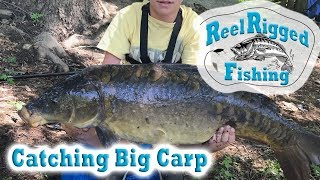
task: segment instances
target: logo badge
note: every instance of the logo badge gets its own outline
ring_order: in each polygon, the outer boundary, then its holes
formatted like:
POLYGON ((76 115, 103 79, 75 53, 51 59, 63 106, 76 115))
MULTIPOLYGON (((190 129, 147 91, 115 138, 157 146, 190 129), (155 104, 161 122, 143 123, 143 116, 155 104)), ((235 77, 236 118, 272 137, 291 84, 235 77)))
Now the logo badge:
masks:
POLYGON ((238 91, 247 91, 255 93, 270 94, 283 94, 292 93, 300 88, 306 82, 312 71, 318 57, 320 50, 320 31, 318 26, 309 18, 299 13, 287 9, 277 4, 266 1, 249 1, 232 6, 208 10, 200 15, 201 19, 197 27, 201 37, 200 43, 201 51, 199 55, 198 70, 202 77, 212 88, 225 93, 230 93, 238 91))

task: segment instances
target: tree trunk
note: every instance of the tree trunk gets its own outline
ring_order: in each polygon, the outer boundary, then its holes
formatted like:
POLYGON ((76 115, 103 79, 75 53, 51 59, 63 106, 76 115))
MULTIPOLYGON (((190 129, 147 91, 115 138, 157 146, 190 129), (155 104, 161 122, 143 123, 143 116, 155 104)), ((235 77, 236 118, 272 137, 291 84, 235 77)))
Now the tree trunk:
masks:
POLYGON ((40 13, 44 16, 42 22, 44 27, 44 30, 52 33, 61 40, 75 33, 80 34, 93 34, 89 31, 93 31, 97 29, 99 24, 102 24, 101 21, 106 22, 110 21, 110 17, 108 13, 100 0, 51 0, 47 1, 39 0, 12 0, 8 1, 25 10, 29 13, 29 17, 33 13, 40 13))
POLYGON ((50 60, 59 66, 61 71, 69 71, 69 67, 65 61, 71 57, 69 55, 78 50, 72 50, 75 46, 84 45, 90 45, 94 46, 98 42, 101 35, 105 30, 107 24, 111 21, 112 17, 106 7, 101 0, 51 0, 47 1, 41 0, 23 0, 25 1, 17 0, 4 0, 0 2, 6 6, 14 7, 14 9, 26 16, 29 20, 36 21, 42 32, 38 36, 34 37, 33 47, 38 53, 39 60, 50 60), (36 15, 40 15, 42 17, 33 17, 36 15), (71 40, 66 39, 71 36, 71 40), (66 45, 64 47, 60 45, 62 44, 66 45), (68 42, 65 44, 63 42, 64 41, 68 42))
POLYGON ((38 36, 34 37, 33 47, 38 53, 39 60, 50 60, 59 66, 60 71, 69 71, 69 68, 66 62, 70 58, 70 54, 78 59, 86 59, 82 56, 90 56, 89 59, 95 59, 96 52, 86 50, 78 48, 80 46, 96 46, 106 29, 106 25, 110 22, 118 10, 138 0, 112 0, 104 2, 100 0, 50 0, 46 1, 42 0, 1 0, 0 4, 12 7, 25 15, 31 20, 35 14, 43 16, 35 20, 40 20, 37 24, 42 25, 42 32, 38 36))

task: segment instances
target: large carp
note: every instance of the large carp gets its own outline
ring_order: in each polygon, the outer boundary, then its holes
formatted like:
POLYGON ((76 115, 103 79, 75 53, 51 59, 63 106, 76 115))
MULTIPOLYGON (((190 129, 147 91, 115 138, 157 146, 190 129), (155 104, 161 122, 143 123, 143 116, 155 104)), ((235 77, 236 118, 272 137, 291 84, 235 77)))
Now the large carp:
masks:
POLYGON ((244 92, 226 94, 215 91, 203 81, 197 70, 196 66, 182 65, 148 64, 150 65, 111 65, 92 67, 66 79, 63 83, 56 85, 38 98, 27 104, 18 114, 32 126, 36 126, 54 122, 68 123, 80 128, 96 126, 102 127, 104 139, 110 142, 118 138, 126 139, 131 141, 144 143, 197 144, 209 140, 216 130, 223 125, 228 124, 236 128, 236 134, 240 137, 249 138, 261 141, 270 145, 274 150, 287 178, 292 179, 308 179, 310 172, 309 163, 320 164, 320 137, 306 131, 302 128, 287 121, 278 114, 275 106, 266 96, 244 92))

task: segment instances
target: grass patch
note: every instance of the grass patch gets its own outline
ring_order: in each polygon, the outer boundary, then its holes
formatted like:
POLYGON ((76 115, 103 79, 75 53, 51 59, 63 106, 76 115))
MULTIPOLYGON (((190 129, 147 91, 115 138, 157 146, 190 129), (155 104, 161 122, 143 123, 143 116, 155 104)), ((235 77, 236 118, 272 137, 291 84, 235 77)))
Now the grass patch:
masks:
POLYGON ((320 165, 311 165, 311 171, 313 180, 314 179, 320 179, 320 165))
POLYGON ((267 166, 265 168, 262 172, 267 179, 273 180, 284 179, 284 175, 279 163, 280 162, 278 162, 274 160, 268 160, 267 162, 267 166))
POLYGON ((1 58, 0 60, 0 64, 2 67, 0 71, 0 79, 1 81, 5 81, 9 84, 14 84, 14 80, 11 76, 17 75, 20 74, 24 74, 24 72, 20 72, 13 70, 15 69, 4 68, 11 65, 16 66, 17 64, 17 58, 14 56, 9 56, 11 57, 1 58))
POLYGON ((10 78, 7 74, 0 73, 0 80, 6 81, 7 83, 13 85, 14 84, 14 80, 11 76, 10 78))
MULTIPOLYGON (((4 68, 0 73, 0 80, 5 81, 9 84, 14 84, 14 79, 10 77, 10 76, 18 74, 19 73, 11 69, 4 68)), ((0 61, 4 63, 11 64, 15 65, 17 62, 17 61, 16 57, 12 56, 11 56, 9 57, 8 57, 0 59, 0 61)))
MULTIPOLYGON (((219 180, 236 180, 240 179, 241 180, 249 179, 276 180, 285 180, 282 170, 279 163, 275 160, 267 160, 264 162, 262 167, 258 167, 254 166, 254 160, 249 158, 244 158, 239 156, 233 155, 224 155, 223 157, 218 159, 213 167, 209 171, 207 175, 208 179, 219 180)), ((190 178, 193 179, 195 178, 190 178)))
POLYGON ((12 64, 16 64, 17 62, 17 61, 16 57, 12 56, 10 57, 9 57, 1 59, 1 61, 12 64))
POLYGON ((211 174, 212 174, 213 179, 217 180, 221 180, 225 179, 232 180, 238 179, 244 176, 244 171, 241 170, 241 165, 240 167, 241 161, 241 160, 239 157, 235 156, 225 155, 220 159, 218 160, 210 173, 211 174))
POLYGON ((13 178, 8 176, 4 176, 6 177, 2 177, 1 180, 13 180, 13 178))
POLYGON ((6 67, 2 73, 0 73, 0 80, 6 81, 7 83, 13 85, 15 83, 13 78, 10 76, 13 76, 21 73, 22 72, 18 72, 12 69, 8 69, 6 67))
POLYGON ((42 13, 38 13, 34 12, 31 14, 31 19, 33 23, 37 23, 41 22, 42 18, 43 20, 44 15, 42 13))

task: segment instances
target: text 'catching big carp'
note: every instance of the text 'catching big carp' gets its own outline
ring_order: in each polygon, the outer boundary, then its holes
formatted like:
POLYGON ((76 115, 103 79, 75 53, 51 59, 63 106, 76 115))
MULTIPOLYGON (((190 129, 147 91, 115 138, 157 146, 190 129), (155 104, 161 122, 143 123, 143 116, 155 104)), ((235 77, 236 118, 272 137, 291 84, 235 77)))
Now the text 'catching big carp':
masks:
POLYGON ((98 126, 103 137, 107 144, 113 143, 119 138, 142 143, 198 144, 209 140, 218 128, 226 124, 233 126, 236 130, 237 136, 261 141, 270 145, 274 150, 287 178, 292 179, 307 179, 310 173, 309 163, 320 164, 320 137, 306 131, 296 125, 291 124, 280 116, 272 102, 266 96, 244 92, 226 94, 215 91, 203 81, 197 70, 197 66, 183 65, 148 64, 150 65, 108 65, 89 68, 80 73, 70 77, 64 82, 55 86, 38 98, 26 105, 18 114, 32 126, 36 126, 54 122, 68 123, 80 128, 98 126))

